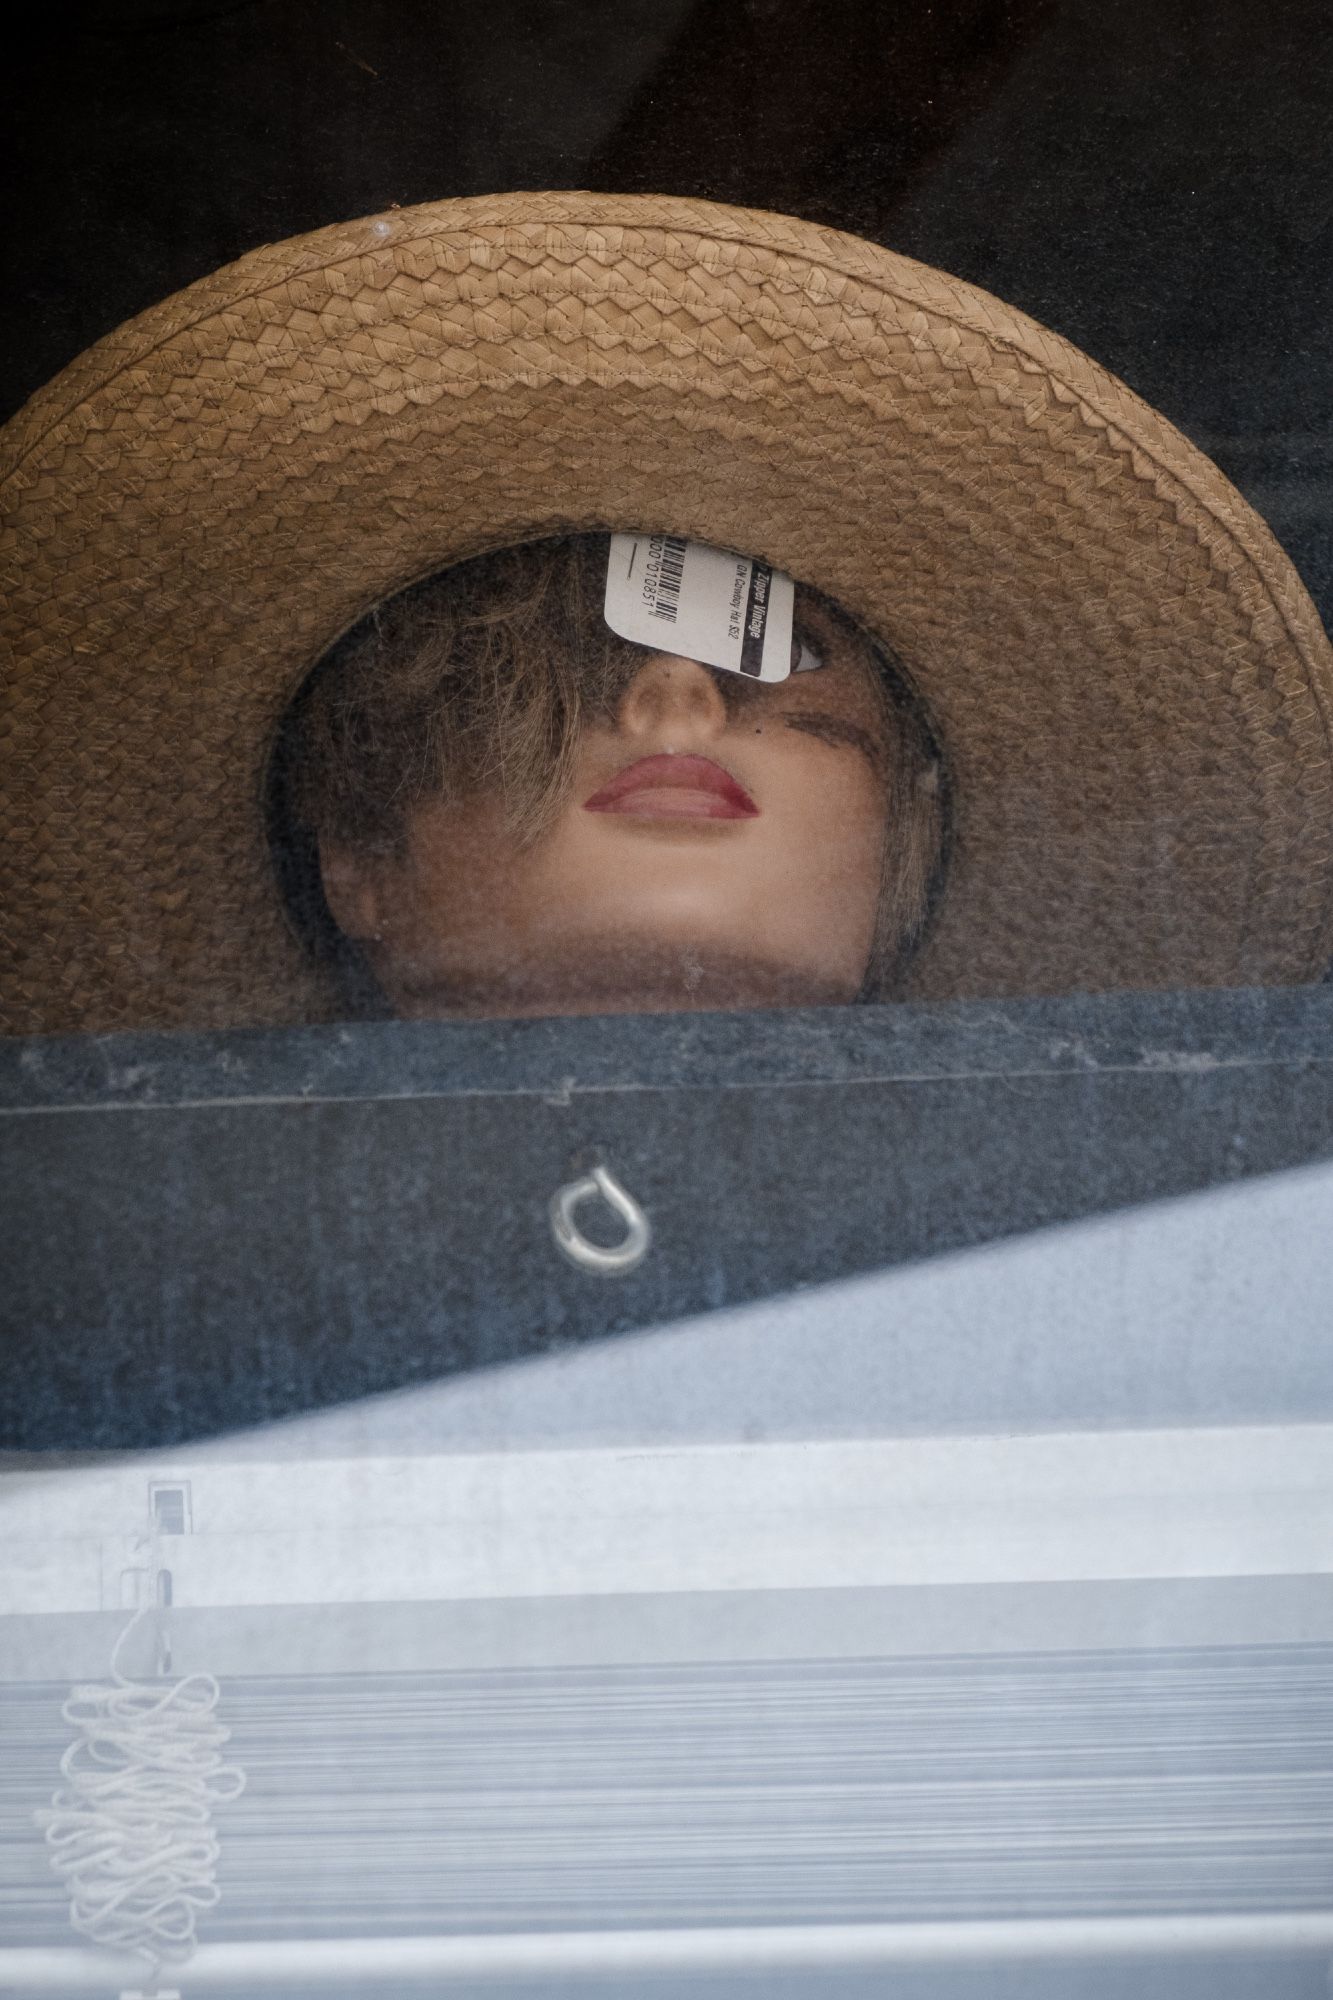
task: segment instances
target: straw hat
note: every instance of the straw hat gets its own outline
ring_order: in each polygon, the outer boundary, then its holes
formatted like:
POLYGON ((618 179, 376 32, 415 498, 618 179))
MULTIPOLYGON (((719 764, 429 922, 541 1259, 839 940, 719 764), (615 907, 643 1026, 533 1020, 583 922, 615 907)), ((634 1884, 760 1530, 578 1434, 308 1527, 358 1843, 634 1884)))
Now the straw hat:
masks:
POLYGON ((658 528, 759 555, 834 596, 890 641, 921 689, 947 750, 956 815, 951 873, 936 926, 912 976, 922 997, 1319 980, 1333 955, 1333 653, 1303 587, 1266 528, 1208 460, 1104 370, 1056 336, 977 289, 857 239, 795 220, 688 200, 561 193, 475 199, 400 210, 259 250, 110 334, 35 397, 3 433, 7 651, 0 720, 6 751, 0 896, 8 938, 2 1025, 10 1032, 294 1022, 324 1017, 331 1004, 290 931, 272 878, 262 814, 266 759, 280 715, 314 661, 377 600, 467 554, 568 528, 658 528))

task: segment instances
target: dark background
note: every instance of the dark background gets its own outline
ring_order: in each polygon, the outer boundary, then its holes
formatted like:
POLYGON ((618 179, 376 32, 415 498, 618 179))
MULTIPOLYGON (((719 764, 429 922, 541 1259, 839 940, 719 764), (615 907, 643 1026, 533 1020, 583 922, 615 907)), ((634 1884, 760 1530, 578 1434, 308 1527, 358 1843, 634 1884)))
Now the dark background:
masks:
POLYGON ((1114 369, 1210 452, 1270 520, 1333 622, 1333 330, 1327 273, 1333 262, 1333 8, 1322 0, 620 0, 62 0, 28 14, 23 45, 8 44, 9 272, 0 349, 0 392, 7 412, 91 341, 134 312, 260 243, 398 203, 527 187, 573 186, 695 194, 764 206, 847 227, 983 285, 1057 329, 1114 369))

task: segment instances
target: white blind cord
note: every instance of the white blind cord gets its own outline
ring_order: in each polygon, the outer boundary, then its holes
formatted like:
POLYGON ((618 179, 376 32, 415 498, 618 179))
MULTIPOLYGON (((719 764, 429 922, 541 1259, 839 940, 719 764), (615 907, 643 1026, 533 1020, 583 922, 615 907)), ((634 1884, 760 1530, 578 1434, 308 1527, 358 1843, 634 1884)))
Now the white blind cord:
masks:
POLYGON ((145 1606, 128 1622, 111 1654, 112 1683, 75 1685, 61 1712, 78 1734, 61 1759, 63 1786, 35 1816, 49 1846, 51 1865, 71 1893, 71 1926, 100 1946, 139 1952, 157 1968, 184 1963, 196 1948, 196 1920, 220 1900, 215 1873, 220 1850, 211 1819, 214 1807, 237 1798, 245 1786, 244 1772, 219 1754, 231 1732, 215 1718, 220 1689, 212 1676, 197 1672, 166 1686, 132 1681, 117 1664, 126 1639, 153 1607, 145 1606))

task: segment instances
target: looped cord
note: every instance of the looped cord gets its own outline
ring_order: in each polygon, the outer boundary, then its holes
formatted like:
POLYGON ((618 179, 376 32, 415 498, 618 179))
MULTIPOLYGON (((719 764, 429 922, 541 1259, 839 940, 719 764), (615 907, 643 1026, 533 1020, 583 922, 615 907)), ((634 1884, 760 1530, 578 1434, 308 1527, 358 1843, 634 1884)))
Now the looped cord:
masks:
POLYGON ((214 1677, 198 1672, 165 1687, 134 1682, 120 1671, 118 1663, 123 1644, 151 1606, 133 1616, 111 1653, 112 1684, 76 1685, 61 1709, 64 1720, 79 1732, 60 1761, 65 1784, 35 1816, 50 1849, 51 1864, 71 1893, 71 1926, 100 1946, 140 1952, 157 1966, 183 1963, 194 1951, 196 1919, 220 1900, 214 1872, 221 1851, 212 1824, 213 1807, 237 1798, 245 1786, 244 1772, 219 1755, 231 1732, 214 1718, 220 1690, 214 1677))

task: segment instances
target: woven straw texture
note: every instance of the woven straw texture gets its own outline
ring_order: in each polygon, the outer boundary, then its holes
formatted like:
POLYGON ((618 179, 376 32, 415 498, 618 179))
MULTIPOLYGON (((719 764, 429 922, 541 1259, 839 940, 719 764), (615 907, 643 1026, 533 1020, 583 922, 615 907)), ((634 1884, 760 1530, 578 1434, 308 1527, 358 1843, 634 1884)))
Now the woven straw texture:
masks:
POLYGON ((913 975, 922 997, 1317 980, 1333 955, 1333 653, 1298 578, 1264 526, 1210 463, 1115 379, 1057 337, 978 290, 857 239, 777 216, 667 198, 548 194, 448 202, 389 213, 257 251, 112 333, 36 396, 3 433, 3 802, 4 1030, 14 1033, 297 1022, 325 1017, 331 1004, 289 932, 270 874, 259 803, 277 720, 313 661, 378 599, 465 554, 570 527, 663 529, 760 554, 841 600, 893 644, 925 696, 946 747, 956 803, 956 847, 937 925, 913 975))

